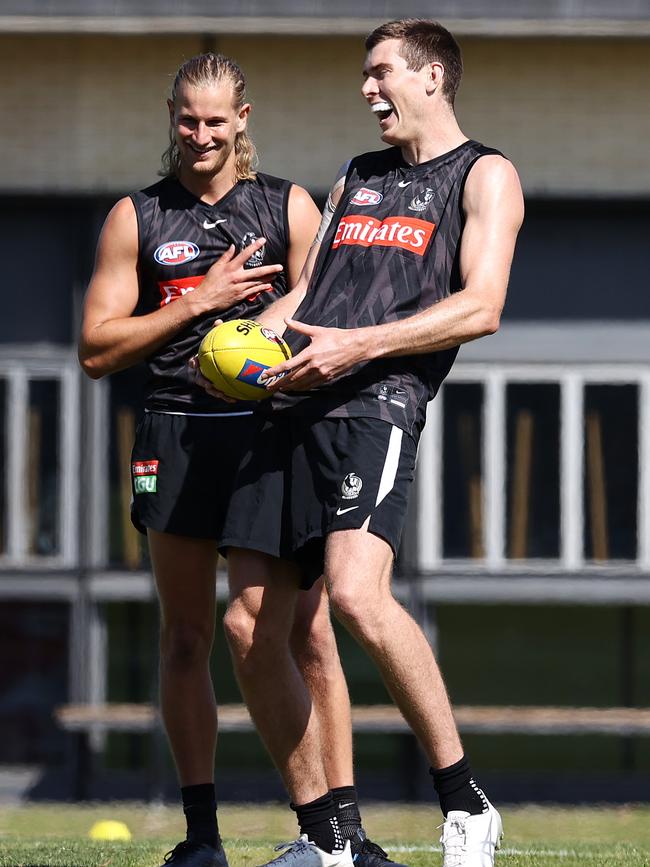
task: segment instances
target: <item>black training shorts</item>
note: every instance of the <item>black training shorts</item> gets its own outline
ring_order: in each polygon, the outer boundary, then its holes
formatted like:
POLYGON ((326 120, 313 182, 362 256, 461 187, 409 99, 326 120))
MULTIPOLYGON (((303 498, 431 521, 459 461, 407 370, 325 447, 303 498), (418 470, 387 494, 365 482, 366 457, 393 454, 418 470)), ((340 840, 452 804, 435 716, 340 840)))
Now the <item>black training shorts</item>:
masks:
POLYGON ((131 518, 134 525, 140 532, 146 533, 146 528, 168 533, 217 540, 222 535, 223 523, 238 466, 250 443, 255 427, 255 420, 252 414, 241 415, 197 416, 147 412, 137 429, 131 462, 132 496, 131 518))
POLYGON ((387 422, 371 418, 329 418, 316 420, 279 412, 262 421, 238 472, 220 544, 223 551, 232 546, 251 549, 298 562, 304 571, 303 589, 308 589, 323 571, 325 537, 332 531, 360 528, 366 524, 369 531, 385 540, 397 552, 407 510, 409 488, 414 477, 417 443, 410 435, 387 422))

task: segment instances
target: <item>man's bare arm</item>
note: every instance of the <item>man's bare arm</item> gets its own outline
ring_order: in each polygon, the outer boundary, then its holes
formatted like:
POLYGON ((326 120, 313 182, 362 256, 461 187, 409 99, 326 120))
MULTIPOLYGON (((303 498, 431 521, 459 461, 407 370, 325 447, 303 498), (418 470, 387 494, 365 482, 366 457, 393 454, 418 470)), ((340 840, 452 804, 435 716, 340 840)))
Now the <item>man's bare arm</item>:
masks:
MULTIPOLYGON (((291 290, 287 295, 273 303, 257 317, 258 321, 272 328, 279 334, 283 334, 286 328, 286 320, 292 317, 306 295, 322 240, 328 228, 343 191, 347 167, 347 162, 339 171, 335 182, 331 189, 324 209, 319 222, 314 223, 310 215, 309 220, 309 245, 304 252, 301 270, 295 280, 290 279, 289 285, 291 290)), ((292 197, 289 201, 289 222, 292 245, 294 236, 304 239, 305 210, 302 195, 293 196, 294 190, 302 190, 294 186, 292 190, 292 197)), ((300 262, 300 255, 296 258, 300 262)), ((307 195, 304 190, 300 192, 307 195)), ((291 279, 291 267, 289 276, 291 279)), ((313 203, 309 196, 309 201, 313 203)))
POLYGON ((126 368, 150 355, 195 318, 207 312, 224 310, 251 294, 270 288, 268 281, 283 269, 279 264, 255 268, 253 281, 251 271, 244 268, 245 261, 265 243, 262 237, 236 256, 234 246, 210 268, 201 284, 193 291, 149 314, 133 316, 138 300, 138 237, 137 220, 132 200, 125 198, 117 203, 108 216, 100 235, 94 272, 85 299, 79 347, 79 358, 85 373, 94 378, 126 368))
POLYGON ((286 295, 278 299, 256 317, 257 321, 271 328, 281 335, 286 328, 285 319, 293 315, 304 298, 318 249, 315 239, 321 218, 318 209, 310 195, 302 188, 293 184, 289 193, 288 214, 289 247, 287 253, 287 283, 289 291, 286 295))
POLYGON ((480 159, 471 170, 465 186, 464 205, 466 220, 460 249, 461 291, 419 313, 396 322, 356 329, 324 328, 291 321, 288 326, 311 337, 311 345, 294 358, 270 370, 269 377, 287 371, 287 375, 274 387, 304 390, 321 385, 343 375, 356 364, 380 357, 429 353, 450 348, 496 331, 505 299, 510 268, 517 234, 523 218, 523 199, 517 174, 510 162, 498 156, 487 156, 480 159))
POLYGON ((522 191, 516 171, 510 162, 498 156, 486 156, 476 162, 467 179, 463 201, 466 219, 460 246, 460 274, 463 291, 456 293, 422 312, 399 322, 373 327, 376 357, 433 352, 453 347, 497 331, 504 304, 517 235, 523 220, 524 208, 522 191))

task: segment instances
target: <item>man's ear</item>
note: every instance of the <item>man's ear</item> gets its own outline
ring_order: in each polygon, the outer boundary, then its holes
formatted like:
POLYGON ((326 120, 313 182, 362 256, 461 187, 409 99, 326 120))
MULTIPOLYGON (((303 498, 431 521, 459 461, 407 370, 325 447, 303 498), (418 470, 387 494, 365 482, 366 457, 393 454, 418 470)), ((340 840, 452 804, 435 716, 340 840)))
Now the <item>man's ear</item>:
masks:
POLYGON ((241 108, 238 113, 237 120, 236 129, 238 133, 242 132, 246 129, 249 115, 251 110, 251 104, 245 103, 241 108))
POLYGON ((445 70, 443 64, 437 61, 435 61, 427 65, 427 72, 426 89, 428 94, 431 95, 437 91, 441 86, 444 78, 445 70))

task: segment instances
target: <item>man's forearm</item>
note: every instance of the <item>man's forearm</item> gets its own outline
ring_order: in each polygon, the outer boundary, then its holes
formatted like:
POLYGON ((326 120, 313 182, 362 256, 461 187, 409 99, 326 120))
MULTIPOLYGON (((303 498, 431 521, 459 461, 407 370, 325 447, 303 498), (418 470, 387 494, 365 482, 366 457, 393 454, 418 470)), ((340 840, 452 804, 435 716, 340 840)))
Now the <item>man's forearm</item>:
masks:
POLYGON ((84 370, 93 380, 126 368, 146 359, 150 354, 170 340, 177 332, 187 325, 196 317, 197 313, 187 295, 156 311, 142 316, 134 316, 112 319, 97 325, 82 334, 79 349, 79 359, 84 370))
POLYGON ((300 277, 288 293, 277 300, 256 317, 257 321, 274 330, 277 334, 282 335, 286 329, 285 319, 292 318, 305 297, 311 278, 320 247, 318 237, 312 245, 307 255, 300 277))
POLYGON ((286 318, 292 318, 305 296, 305 289, 299 283, 291 292, 273 302, 269 307, 264 310, 256 317, 256 321, 274 330, 278 334, 282 336, 287 327, 285 321, 286 318))
POLYGON ((483 295, 466 290, 448 297, 424 311, 399 321, 358 329, 358 335, 363 344, 368 360, 372 358, 429 353, 448 349, 495 332, 499 326, 501 307, 489 305, 483 295))

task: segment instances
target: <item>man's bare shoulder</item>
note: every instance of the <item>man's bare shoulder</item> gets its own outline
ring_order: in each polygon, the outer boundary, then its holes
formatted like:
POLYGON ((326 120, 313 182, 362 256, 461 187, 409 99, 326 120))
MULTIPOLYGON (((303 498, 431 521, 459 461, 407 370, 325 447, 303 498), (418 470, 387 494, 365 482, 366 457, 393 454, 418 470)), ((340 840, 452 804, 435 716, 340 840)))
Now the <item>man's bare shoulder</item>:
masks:
POLYGON ((117 201, 110 210, 105 221, 105 225, 111 222, 124 223, 128 224, 135 223, 137 219, 134 203, 130 196, 125 196, 117 201))
POLYGON ((501 154, 485 154, 476 160, 470 169, 466 180, 465 193, 488 187, 506 187, 513 184, 520 186, 519 176, 512 162, 501 154))
POLYGON ((292 182, 290 190, 290 201, 293 201, 298 207, 313 204, 313 199, 309 192, 304 187, 292 182))
POLYGON ((100 243, 120 242, 129 243, 137 242, 138 232, 136 211, 132 200, 129 196, 125 196, 116 202, 108 213, 102 229, 100 243))
POLYGON ((518 173, 511 161, 499 154, 487 154, 476 160, 471 168, 466 179, 463 196, 463 210, 468 214, 499 203, 507 203, 514 209, 523 211, 523 197, 521 185, 518 173))

